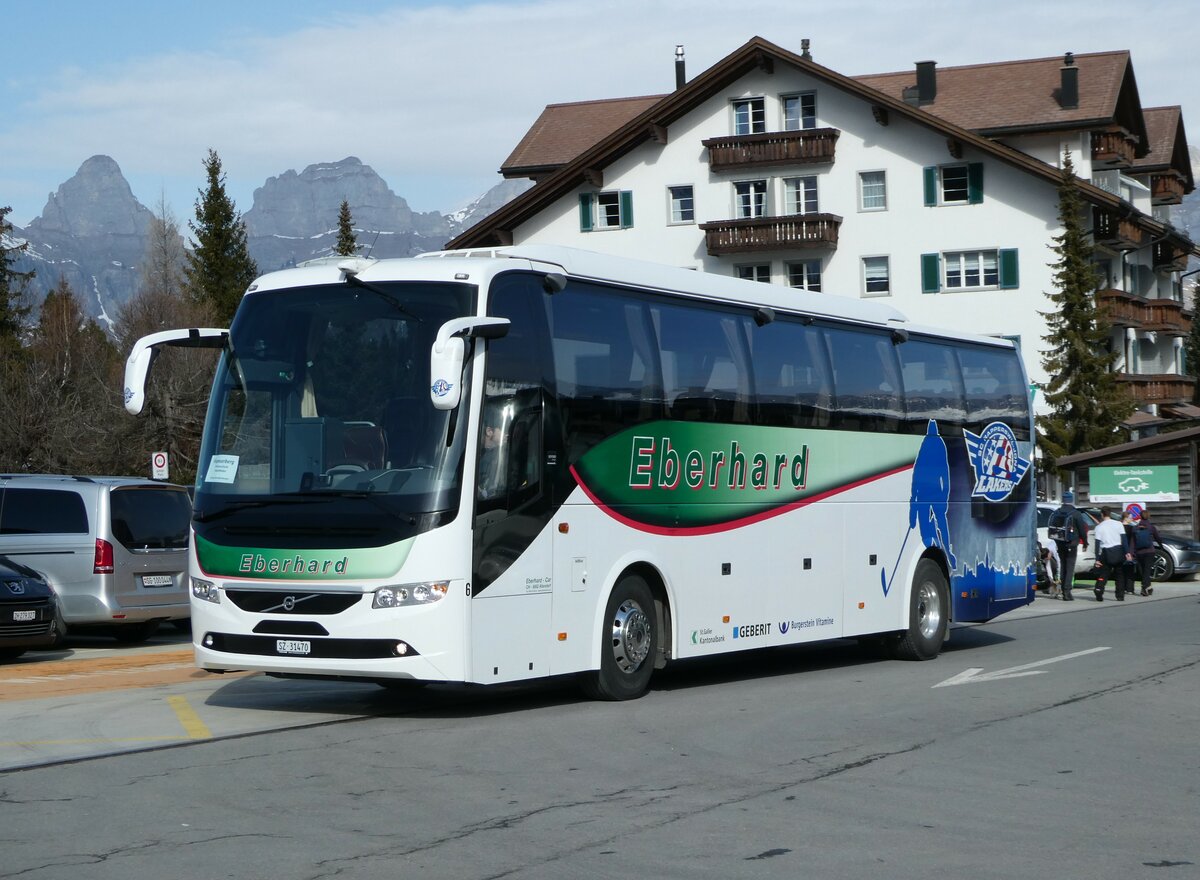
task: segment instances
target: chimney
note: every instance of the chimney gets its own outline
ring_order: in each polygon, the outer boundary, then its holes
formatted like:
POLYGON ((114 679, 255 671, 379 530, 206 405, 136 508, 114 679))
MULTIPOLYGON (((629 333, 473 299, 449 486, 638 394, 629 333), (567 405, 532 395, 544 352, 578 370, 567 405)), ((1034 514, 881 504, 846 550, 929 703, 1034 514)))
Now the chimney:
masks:
POLYGON ((682 88, 686 83, 684 52, 684 46, 680 44, 675 46, 675 67, 676 89, 682 88))
POLYGON ((810 39, 805 38, 801 40, 801 58, 808 61, 812 61, 812 56, 810 50, 810 39))
POLYGON ((936 75, 936 61, 921 61, 916 63, 917 89, 917 104, 933 103, 937 95, 936 75))
POLYGON ((1064 109, 1074 109, 1078 107, 1079 97, 1079 70, 1075 65, 1073 53, 1067 52, 1064 57, 1061 69, 1061 83, 1059 95, 1060 106, 1064 109))

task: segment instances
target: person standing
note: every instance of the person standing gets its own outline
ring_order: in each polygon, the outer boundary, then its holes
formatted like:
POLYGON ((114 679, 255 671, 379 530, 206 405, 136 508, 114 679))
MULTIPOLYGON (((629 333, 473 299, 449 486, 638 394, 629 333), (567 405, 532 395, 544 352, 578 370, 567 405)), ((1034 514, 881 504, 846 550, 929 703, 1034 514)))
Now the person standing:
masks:
POLYGON ((1103 601, 1105 586, 1110 579, 1115 581, 1115 593, 1117 601, 1124 601, 1125 580, 1121 572, 1122 567, 1126 560, 1131 558, 1124 528, 1120 522, 1112 518, 1110 508, 1106 506, 1101 508, 1101 521, 1095 528, 1094 532, 1097 544, 1096 562, 1097 574, 1094 590, 1097 601, 1103 601))
POLYGON ((1152 571, 1158 547, 1161 543, 1161 537, 1147 510, 1143 510, 1140 518, 1133 527, 1132 532, 1133 543, 1132 550, 1139 570, 1141 581, 1141 596, 1148 596, 1153 593, 1152 580, 1152 571))
POLYGON ((1087 542, 1089 525, 1086 517, 1074 507, 1074 497, 1072 491, 1064 491, 1061 506, 1051 514, 1048 524, 1048 536, 1055 542, 1060 562, 1062 600, 1073 601, 1072 593, 1076 559, 1080 545, 1087 542))

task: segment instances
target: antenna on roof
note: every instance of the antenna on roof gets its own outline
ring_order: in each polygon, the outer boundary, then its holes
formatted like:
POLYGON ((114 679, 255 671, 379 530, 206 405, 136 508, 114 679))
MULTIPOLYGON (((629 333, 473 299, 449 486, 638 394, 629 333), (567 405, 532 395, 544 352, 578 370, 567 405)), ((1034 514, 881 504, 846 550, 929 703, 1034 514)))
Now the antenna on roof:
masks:
POLYGON ((363 255, 364 258, 369 258, 376 242, 380 234, 380 230, 377 230, 375 236, 363 255))

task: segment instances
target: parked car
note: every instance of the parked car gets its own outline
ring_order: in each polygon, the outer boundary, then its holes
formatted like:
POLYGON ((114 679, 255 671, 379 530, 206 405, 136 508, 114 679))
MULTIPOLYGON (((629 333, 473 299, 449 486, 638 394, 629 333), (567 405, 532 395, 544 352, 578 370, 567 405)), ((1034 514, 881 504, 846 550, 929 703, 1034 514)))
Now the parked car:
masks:
MULTIPOLYGON (((1086 546, 1081 545, 1076 557, 1075 568, 1076 577, 1083 575, 1091 575, 1095 566, 1094 542, 1091 537, 1091 532, 1099 520, 1086 509, 1080 509, 1089 523, 1089 538, 1086 546)), ((1038 502, 1037 507, 1037 540, 1043 546, 1049 546, 1048 527, 1050 516, 1060 506, 1052 503, 1038 502)))
POLYGON ((30 649, 55 647, 61 640, 62 633, 56 596, 48 583, 35 570, 0 555, 0 661, 15 659, 30 649))
POLYGON ((147 640, 162 622, 190 618, 187 571, 191 502, 183 487, 137 478, 30 475, 0 475, 0 552, 41 574, 57 594, 61 618, 69 630, 104 626, 120 641, 135 642, 147 640))

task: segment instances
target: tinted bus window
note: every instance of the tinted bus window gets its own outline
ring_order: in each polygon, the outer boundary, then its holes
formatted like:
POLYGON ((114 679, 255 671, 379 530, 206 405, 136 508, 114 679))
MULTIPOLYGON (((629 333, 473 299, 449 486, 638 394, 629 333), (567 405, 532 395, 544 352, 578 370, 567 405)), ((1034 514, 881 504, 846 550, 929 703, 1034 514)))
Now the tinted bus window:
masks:
POLYGON ((864 330, 831 327, 824 330, 831 357, 836 404, 833 426, 848 430, 871 431, 898 431, 904 417, 903 398, 895 349, 890 336, 864 330))
POLYGON ((826 427, 830 425, 833 400, 833 391, 822 331, 814 327, 782 319, 749 330, 757 405, 756 423, 770 426, 799 428, 826 427))
POLYGON ((0 520, 0 534, 87 534, 89 529, 86 511, 82 497, 76 492, 56 490, 9 488, 3 493, 2 516, 0 520))
POLYGON ((158 548, 187 548, 189 531, 192 508, 186 491, 148 488, 113 489, 110 496, 112 536, 127 549, 158 548))
POLYGON ((915 339, 911 339, 898 347, 903 379, 907 415, 906 428, 907 433, 925 435, 929 419, 939 423, 939 433, 945 436, 947 427, 960 426, 967 420, 962 381, 954 350, 949 346, 915 339))
POLYGON ((1013 350, 967 347, 957 350, 966 392, 968 419, 966 427, 978 435, 989 422, 1001 421, 1009 425, 1018 440, 1030 440, 1029 409, 1029 394, 1017 352, 1013 350))
POLYGON ((598 441, 633 424, 664 417, 662 382, 654 333, 643 301, 599 286, 572 282, 564 292, 549 299, 552 351, 568 458, 571 463, 598 441))
POLYGON ((661 353, 664 389, 670 419, 746 424, 750 421, 751 401, 750 373, 745 350, 745 317, 734 313, 683 304, 656 302, 649 305, 652 320, 658 334, 661 353))

